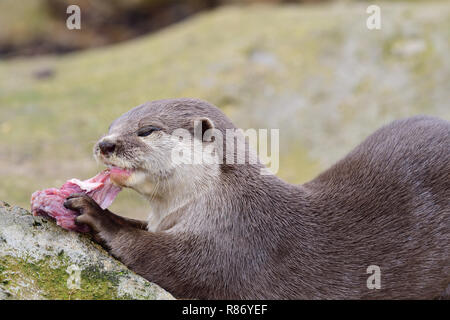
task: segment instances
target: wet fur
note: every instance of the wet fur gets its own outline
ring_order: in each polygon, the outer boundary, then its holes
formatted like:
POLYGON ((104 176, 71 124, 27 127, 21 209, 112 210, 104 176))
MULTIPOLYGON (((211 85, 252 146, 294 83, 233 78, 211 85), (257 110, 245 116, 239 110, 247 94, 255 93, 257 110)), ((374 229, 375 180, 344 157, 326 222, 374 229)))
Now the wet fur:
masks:
MULTIPOLYGON (((190 181, 184 181, 193 191, 189 199, 178 206, 170 206, 162 219, 148 231, 143 228, 145 224, 119 217, 101 209, 86 196, 76 195, 66 202, 67 206, 81 212, 80 221, 91 226, 96 236, 112 253, 134 271, 180 298, 221 299, 403 299, 436 298, 444 294, 450 283, 450 122, 433 117, 417 116, 388 124, 375 132, 343 159, 311 181, 303 185, 291 185, 272 175, 259 175, 260 165, 220 165, 220 172, 204 177, 203 186, 190 186, 190 181), (366 267, 377 264, 381 269, 381 289, 369 290, 366 285, 367 278, 366 267)), ((235 127, 217 108, 203 101, 190 99, 153 101, 132 110, 114 122, 110 128, 126 142, 121 144, 123 155, 117 154, 118 158, 127 157, 136 144, 132 137, 141 120, 152 119, 162 124, 168 132, 175 128, 191 128, 193 117, 208 117, 220 131, 235 127)))

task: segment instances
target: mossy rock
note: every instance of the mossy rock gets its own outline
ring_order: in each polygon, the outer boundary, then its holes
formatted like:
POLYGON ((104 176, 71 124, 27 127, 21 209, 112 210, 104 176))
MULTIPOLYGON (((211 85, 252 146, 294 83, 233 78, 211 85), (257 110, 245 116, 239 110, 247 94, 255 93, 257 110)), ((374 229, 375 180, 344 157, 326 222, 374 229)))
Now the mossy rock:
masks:
POLYGON ((99 246, 90 241, 88 236, 64 230, 52 222, 39 217, 34 217, 27 211, 19 207, 12 207, 0 201, 0 299, 151 299, 174 299, 171 295, 155 284, 151 283, 137 275, 113 258, 99 246))

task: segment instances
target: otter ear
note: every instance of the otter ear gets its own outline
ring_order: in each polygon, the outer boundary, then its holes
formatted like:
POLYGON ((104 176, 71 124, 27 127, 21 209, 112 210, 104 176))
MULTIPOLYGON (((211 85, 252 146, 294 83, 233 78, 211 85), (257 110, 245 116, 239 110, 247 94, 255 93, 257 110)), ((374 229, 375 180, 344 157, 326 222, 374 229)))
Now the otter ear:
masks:
POLYGON ((200 117, 202 118, 198 118, 194 119, 194 137, 198 137, 200 139, 198 140, 207 141, 211 141, 211 130, 205 137, 205 132, 210 129, 214 129, 214 126, 213 121, 206 117, 200 117))

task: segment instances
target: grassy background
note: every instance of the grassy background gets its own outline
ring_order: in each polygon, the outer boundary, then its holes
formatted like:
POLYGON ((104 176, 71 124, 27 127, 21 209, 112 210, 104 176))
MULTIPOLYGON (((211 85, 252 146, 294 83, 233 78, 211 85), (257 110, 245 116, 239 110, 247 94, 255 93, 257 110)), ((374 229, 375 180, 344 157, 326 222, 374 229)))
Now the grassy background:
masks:
MULTIPOLYGON (((0 61, 0 199, 28 208, 31 193, 36 190, 60 185, 69 178, 88 178, 100 170, 91 156, 93 144, 107 129, 112 120, 132 107, 149 100, 173 97, 199 97, 220 106, 239 127, 280 128, 281 162, 279 176, 293 183, 305 182, 338 159, 379 126, 396 118, 422 113, 431 114, 450 120, 450 62, 448 58, 450 33, 450 6, 448 2, 393 3, 382 2, 382 31, 368 31, 365 25, 367 4, 359 3, 318 6, 284 6, 226 7, 202 14, 156 33, 117 45, 65 55, 0 61)), ((146 203, 130 190, 120 194, 112 209, 125 216, 145 217, 146 203)))

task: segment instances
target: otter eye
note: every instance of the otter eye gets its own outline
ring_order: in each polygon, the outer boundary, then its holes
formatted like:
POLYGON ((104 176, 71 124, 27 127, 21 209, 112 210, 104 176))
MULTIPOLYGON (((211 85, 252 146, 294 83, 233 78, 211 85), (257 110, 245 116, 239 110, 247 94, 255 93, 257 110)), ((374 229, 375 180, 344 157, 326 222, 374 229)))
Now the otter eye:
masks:
POLYGON ((162 129, 152 126, 146 126, 139 129, 138 128, 137 134, 138 136, 143 137, 148 136, 155 131, 158 131, 162 129))

